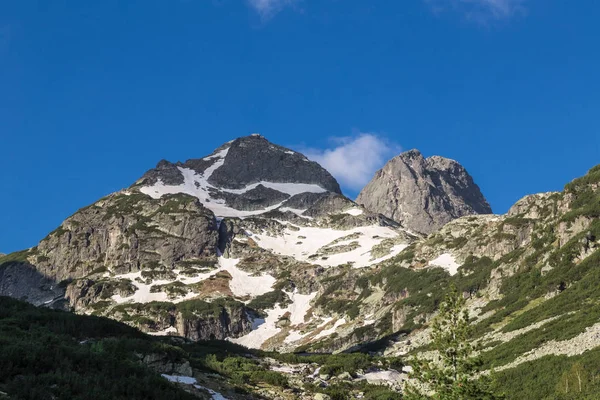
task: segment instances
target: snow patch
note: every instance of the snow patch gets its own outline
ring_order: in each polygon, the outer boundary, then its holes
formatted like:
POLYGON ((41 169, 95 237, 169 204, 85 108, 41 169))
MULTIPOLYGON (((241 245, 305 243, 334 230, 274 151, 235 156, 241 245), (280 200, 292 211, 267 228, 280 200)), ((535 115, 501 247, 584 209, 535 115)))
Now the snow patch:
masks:
POLYGON ((229 189, 221 188, 222 191, 234 194, 243 194, 255 188, 260 185, 292 196, 303 193, 323 193, 327 190, 316 184, 296 183, 281 183, 265 181, 260 181, 260 182, 248 185, 241 189, 229 189))
POLYGON ((355 268, 367 267, 393 257, 406 248, 408 244, 399 244, 392 247, 390 253, 383 257, 372 260, 371 249, 376 245, 380 244, 383 240, 397 237, 399 233, 389 228, 377 225, 359 227, 347 230, 337 230, 329 228, 309 227, 302 227, 292 225, 293 230, 288 226, 283 230, 283 234, 274 236, 264 233, 254 233, 253 237, 259 246, 275 253, 290 256, 301 261, 324 266, 335 266, 351 262, 355 268), (319 257, 310 257, 323 247, 329 245, 333 241, 354 233, 360 233, 359 238, 337 243, 338 245, 355 241, 360 245, 355 249, 350 251, 326 255, 319 257))
POLYGON ((267 315, 262 324, 258 325, 256 329, 241 337, 237 338, 228 338, 231 342, 239 344, 249 348, 260 349, 266 340, 280 332, 280 328, 276 327, 277 321, 289 310, 286 308, 282 308, 278 305, 273 309, 266 311, 267 315))
MULTIPOLYGON (((310 302, 316 297, 317 292, 311 293, 307 295, 300 294, 296 291, 292 293, 285 292, 293 302, 283 309, 278 303, 274 309, 266 310, 267 314, 266 319, 253 320, 253 330, 249 333, 239 338, 227 339, 233 342, 251 348, 260 349, 264 342, 268 339, 281 332, 281 328, 277 328, 276 324, 284 314, 289 313, 291 326, 303 324, 305 317, 310 307, 310 302)), ((286 343, 288 338, 286 336, 286 343)))
POLYGON ((214 190, 236 194, 241 194, 253 189, 260 185, 285 193, 291 196, 302 193, 323 193, 327 190, 316 184, 296 183, 282 183, 263 181, 249 185, 241 189, 228 189, 216 187, 208 182, 211 174, 223 165, 229 148, 227 148, 205 158, 204 160, 216 160, 202 173, 198 173, 194 170, 189 168, 177 167, 182 174, 184 179, 183 183, 179 185, 166 185, 160 179, 153 185, 139 188, 141 192, 157 199, 167 194, 176 194, 181 193, 190 195, 197 198, 218 217, 238 217, 242 218, 255 215, 259 215, 278 208, 282 206, 283 202, 271 206, 261 210, 245 211, 232 208, 226 205, 223 199, 215 199, 210 196, 209 191, 214 190))
MULTIPOLYGON (((115 279, 129 279, 137 289, 133 295, 127 297, 123 297, 118 294, 111 296, 112 299, 119 304, 126 303, 148 303, 154 301, 159 301, 163 302, 167 301, 175 303, 190 299, 196 296, 198 294, 191 293, 173 300, 170 300, 165 292, 151 292, 151 287, 157 285, 163 285, 175 282, 177 280, 155 280, 148 284, 139 282, 137 279, 145 280, 141 277, 142 271, 115 276, 115 279)), ((182 277, 179 280, 186 284, 195 283, 207 279, 215 273, 212 271, 192 278, 182 277)), ((175 270, 174 273, 178 273, 180 271, 175 270)))
POLYGON ((137 277, 141 279, 141 271, 132 273, 114 276, 117 279, 129 279, 137 289, 133 295, 127 297, 123 297, 117 294, 111 298, 119 304, 128 302, 131 303, 146 303, 154 301, 164 301, 176 303, 191 299, 199 294, 192 292, 172 300, 168 298, 167 294, 164 292, 151 293, 150 288, 155 285, 163 285, 179 281, 187 285, 197 283, 207 279, 221 271, 226 271, 230 274, 232 278, 229 283, 230 288, 233 294, 238 297, 255 297, 267 293, 271 291, 276 279, 270 275, 266 274, 258 276, 253 276, 249 273, 238 268, 239 259, 233 259, 220 256, 218 260, 219 267, 208 272, 199 274, 193 277, 179 275, 179 270, 172 271, 179 276, 173 280, 155 280, 148 284, 142 283, 136 280, 137 277))
POLYGON ((363 210, 359 208, 354 208, 344 211, 345 214, 348 214, 354 216, 358 216, 363 214, 363 210))
MULTIPOLYGON (((203 160, 208 161, 216 158, 219 159, 224 159, 226 156, 229 150, 229 148, 227 148, 225 149, 215 153, 214 154, 203 158, 203 160)), ((211 173, 216 169, 216 168, 211 171, 211 173)), ((206 176, 206 171, 205 174, 206 176)))
POLYGON ((286 366, 271 366, 270 370, 277 372, 291 374, 295 374, 299 373, 301 369, 300 367, 286 366))
POLYGON ((207 391, 211 396, 212 398, 212 400, 229 400, 221 394, 209 388, 196 384, 193 386, 198 389, 207 391))
POLYGON ((147 332, 148 335, 155 336, 168 336, 172 334, 176 334, 177 333, 177 329, 175 327, 171 326, 161 331, 151 332, 147 332))
POLYGON ((211 396, 213 400, 229 400, 221 394, 213 390, 197 384, 197 380, 195 378, 191 377, 172 375, 162 374, 161 376, 168 380, 169 382, 176 383, 180 383, 189 385, 193 385, 197 389, 207 391, 211 396))
POLYGON ((296 209, 288 207, 281 207, 279 210, 282 212, 291 212, 301 217, 308 219, 313 219, 310 217, 302 215, 306 210, 307 209, 296 209))
POLYGON ((300 294, 296 291, 292 293, 288 292, 283 292, 288 295, 292 302, 288 307, 289 312, 291 313, 290 319, 291 325, 298 325, 304 323, 306 314, 311 307, 310 303, 316 296, 318 292, 314 292, 306 295, 300 294))
POLYGON ((196 379, 192 377, 185 376, 171 375, 163 374, 161 375, 169 381, 175 383, 181 383, 191 385, 196 383, 197 381, 196 379))
POLYGON ((437 266, 443 268, 448 271, 450 275, 454 275, 458 272, 459 265, 456 261, 453 255, 449 253, 444 253, 429 262, 429 266, 437 266))
POLYGON ((392 384, 396 382, 401 382, 401 373, 395 370, 383 370, 381 371, 376 371, 367 373, 359 377, 359 379, 365 379, 369 383, 377 384, 378 383, 387 383, 392 384))
POLYGON ((232 277, 229 285, 231 290, 234 295, 240 297, 251 296, 255 297, 270 292, 276 281, 274 277, 267 275, 253 276, 249 273, 240 269, 236 266, 240 260, 231 258, 219 257, 220 270, 227 271, 232 277))
POLYGON ((317 334, 314 338, 315 339, 319 339, 330 335, 336 332, 337 328, 342 325, 346 323, 346 321, 344 318, 337 320, 331 328, 322 331, 317 334))

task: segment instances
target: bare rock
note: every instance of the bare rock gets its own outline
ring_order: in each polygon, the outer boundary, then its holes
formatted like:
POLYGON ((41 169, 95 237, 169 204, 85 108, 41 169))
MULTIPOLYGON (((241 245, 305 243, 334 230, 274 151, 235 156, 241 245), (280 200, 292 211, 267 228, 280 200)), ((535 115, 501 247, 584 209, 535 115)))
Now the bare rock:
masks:
POLYGON ((435 231, 451 220, 462 216, 474 214, 490 214, 492 210, 472 178, 462 166, 456 161, 437 156, 426 158, 417 150, 410 150, 392 159, 384 166, 358 195, 357 202, 373 212, 381 213, 417 233, 429 234, 435 231))

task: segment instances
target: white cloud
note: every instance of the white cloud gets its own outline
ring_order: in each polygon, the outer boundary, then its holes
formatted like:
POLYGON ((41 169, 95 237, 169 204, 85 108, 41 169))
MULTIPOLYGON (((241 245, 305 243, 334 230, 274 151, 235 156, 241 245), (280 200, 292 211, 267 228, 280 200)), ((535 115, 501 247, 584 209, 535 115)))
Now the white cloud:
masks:
POLYGON ((300 0, 248 0, 248 4, 254 9, 258 12, 262 19, 268 19, 272 17, 286 7, 291 6, 298 2, 300 0))
POLYGON ((524 4, 527 0, 425 0, 432 8, 436 12, 440 12, 449 9, 454 9, 463 13, 468 19, 483 23, 488 23, 491 19, 498 20, 506 19, 516 15, 523 15, 526 11, 524 4))
POLYGON ((392 157, 401 151, 400 147, 373 133, 359 133, 350 137, 336 137, 330 139, 333 145, 330 149, 323 149, 305 148, 301 151, 310 159, 317 162, 326 169, 338 180, 342 187, 354 191, 362 189, 372 178, 375 172, 379 169, 392 157))

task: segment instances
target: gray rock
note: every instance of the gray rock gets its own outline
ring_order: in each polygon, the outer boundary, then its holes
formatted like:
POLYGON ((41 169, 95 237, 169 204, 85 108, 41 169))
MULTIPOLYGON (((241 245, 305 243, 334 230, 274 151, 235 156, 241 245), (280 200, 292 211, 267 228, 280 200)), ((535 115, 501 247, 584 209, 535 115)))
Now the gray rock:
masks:
POLYGON ((116 193, 105 198, 71 216, 56 230, 40 242, 37 248, 38 256, 34 263, 39 271, 46 276, 59 282, 67 279, 76 279, 86 277, 95 271, 108 271, 120 274, 147 269, 158 270, 162 269, 169 270, 174 269, 177 263, 186 260, 204 260, 216 262, 216 252, 218 237, 214 215, 194 197, 181 194, 164 196, 157 200, 140 193, 116 193))
POLYGON ((158 180, 162 181, 165 185, 179 185, 184 182, 184 178, 181 172, 177 167, 179 166, 170 162, 166 160, 161 160, 154 169, 147 171, 144 175, 138 182, 147 185, 151 185, 155 184, 158 180))
POLYGON ((352 381, 353 379, 352 375, 351 374, 347 372, 342 372, 344 373, 339 374, 336 378, 340 380, 352 381))
POLYGON ((425 158, 416 149, 401 154, 388 162, 361 191, 356 201, 372 211, 380 213, 399 222, 408 229, 423 234, 430 234, 455 218, 473 214, 487 214, 492 212, 491 208, 470 175, 458 162, 438 156, 425 158))
MULTIPOLYGON (((177 315, 176 329, 182 336, 194 340, 223 340, 229 337, 238 337, 244 335, 252 330, 252 321, 248 311, 242 303, 230 301, 223 304, 217 305, 211 304, 213 310, 198 312, 184 312, 177 315)), ((209 307, 207 302, 205 307, 209 307)))
POLYGON ((210 195, 216 199, 221 199, 225 200, 226 205, 232 208, 239 210, 250 211, 261 210, 280 203, 290 197, 289 195, 261 185, 258 186, 241 194, 235 194, 216 190, 210 195))
MULTIPOLYGON (((212 155, 199 159, 188 160, 184 163, 173 163, 163 160, 153 169, 147 172, 131 188, 137 188, 151 186, 160 181, 166 185, 175 186, 181 185, 185 180, 179 168, 191 169, 199 176, 204 175, 208 168, 212 167, 208 181, 212 186, 209 192, 211 198, 217 201, 224 200, 226 205, 237 210, 250 211, 260 210, 284 202, 290 195, 261 185, 260 182, 315 184, 327 191, 341 195, 341 190, 335 178, 317 163, 308 160, 304 155, 271 143, 263 137, 255 134, 237 139, 223 145, 214 151, 212 155), (243 189, 255 184, 259 185, 242 193, 232 193, 230 189, 243 189)), ((322 193, 304 193, 289 200, 285 206, 295 208, 307 208, 321 197, 322 193)))
POLYGON ((317 217, 337 212, 356 205, 351 200, 342 195, 335 193, 327 193, 318 197, 316 201, 302 214, 311 217, 317 217))
POLYGON ((37 306, 43 305, 50 306, 64 297, 65 289, 52 280, 37 271, 33 265, 25 262, 9 262, 0 265, 0 296, 7 296, 27 301, 37 306))
POLYGON ((250 184, 257 183, 261 181, 317 184, 330 192, 341 193, 339 185, 330 173, 321 167, 318 163, 310 161, 303 155, 280 146, 271 143, 263 137, 257 134, 235 139, 230 145, 222 167, 218 168, 209 178, 209 182, 219 187, 238 189, 250 184))
POLYGON ((188 360, 182 360, 178 362, 172 361, 167 354, 160 354, 152 353, 147 355, 138 354, 138 356, 144 364, 159 373, 181 376, 193 376, 193 370, 188 360))
POLYGON ((292 196, 288 200, 284 202, 283 207, 287 207, 295 209, 307 209, 312 206, 320 199, 324 197, 328 197, 330 193, 302 193, 292 196))

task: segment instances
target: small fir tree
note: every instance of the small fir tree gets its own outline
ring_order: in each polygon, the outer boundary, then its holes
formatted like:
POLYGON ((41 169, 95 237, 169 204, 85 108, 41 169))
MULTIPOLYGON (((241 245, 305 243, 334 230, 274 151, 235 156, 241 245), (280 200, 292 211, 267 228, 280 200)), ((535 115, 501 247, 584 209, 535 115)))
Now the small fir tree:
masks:
POLYGON ((432 327, 431 341, 433 348, 439 352, 439 359, 434 361, 416 357, 412 363, 413 371, 412 375, 418 382, 406 384, 404 399, 409 400, 435 399, 440 400, 495 400, 500 399, 504 397, 493 392, 491 379, 487 376, 478 376, 481 360, 474 355, 474 350, 469 341, 471 334, 471 328, 468 312, 465 307, 465 298, 452 286, 450 291, 441 305, 438 316, 433 320, 432 327))

